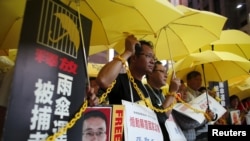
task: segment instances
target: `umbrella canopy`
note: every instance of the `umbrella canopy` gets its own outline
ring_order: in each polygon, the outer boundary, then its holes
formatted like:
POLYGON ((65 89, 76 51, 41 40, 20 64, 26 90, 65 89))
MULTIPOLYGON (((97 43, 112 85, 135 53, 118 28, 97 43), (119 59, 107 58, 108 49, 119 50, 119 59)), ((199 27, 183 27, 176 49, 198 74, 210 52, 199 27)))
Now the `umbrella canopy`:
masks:
MULTIPOLYGON (((79 0, 77 2, 70 0, 60 0, 64 3, 74 9, 80 11, 83 15, 87 17, 93 21, 92 28, 90 45, 94 47, 90 47, 90 55, 108 49, 107 45, 111 45, 116 41, 123 39, 129 34, 153 34, 163 26, 163 23, 167 22, 167 23, 183 15, 183 13, 176 9, 172 4, 167 1, 163 0, 147 0, 142 4, 140 0, 127 1, 113 0, 104 0, 100 1, 86 0, 79 0), (167 18, 162 15, 168 15, 167 18), (80 1, 80 5, 78 2, 80 1)), ((22 19, 24 12, 26 0, 9 0, 7 1, 1 1, 0 6, 0 17, 2 20, 0 28, 0 49, 18 48, 19 39, 22 23, 22 19)), ((77 39, 70 39, 76 43, 78 43, 77 39)))
POLYGON ((223 51, 227 51, 241 56, 249 60, 250 60, 250 36, 242 31, 233 29, 229 29, 231 30, 223 30, 221 33, 220 39, 213 42, 212 43, 201 48, 201 50, 208 50, 223 51))
POLYGON ((239 96, 240 99, 244 99, 245 98, 250 97, 250 75, 245 75, 244 77, 240 77, 243 79, 239 82, 237 83, 229 83, 233 80, 228 80, 229 90, 229 94, 230 96, 235 94, 235 95, 239 96))
POLYGON ((24 11, 26 0, 10 0, 6 1, 0 1, 0 20, 1 18, 0 27, 0 49, 10 49, 17 48, 19 41, 20 31, 22 23, 22 19, 24 11))
POLYGON ((228 85, 229 87, 235 85, 236 85, 244 81, 250 77, 250 75, 243 75, 229 79, 228 80, 228 85))
POLYGON ((80 4, 70 0, 60 0, 74 9, 78 9, 82 14, 92 20, 92 28, 90 46, 90 50, 98 50, 95 52, 99 52, 108 49, 109 45, 121 40, 124 40, 128 34, 142 35, 149 34, 153 34, 167 23, 182 16, 184 14, 173 5, 165 0, 149 0, 145 1, 137 0, 103 0, 99 1, 91 0, 79 0, 80 4))
POLYGON ((97 77, 98 74, 101 69, 105 64, 92 63, 88 63, 88 68, 87 68, 89 76, 92 77, 97 77))
POLYGON ((141 38, 152 41, 155 45, 155 51, 156 55, 160 60, 165 59, 177 60, 186 55, 211 42, 219 39, 222 30, 227 19, 226 17, 213 13, 213 12, 197 10, 183 6, 184 5, 178 5, 177 8, 185 14, 183 16, 169 23, 170 24, 166 23, 164 27, 157 32, 156 36, 152 35, 148 35, 141 38))
POLYGON ((176 74, 176 76, 184 80, 186 80, 186 76, 189 72, 194 70, 198 71, 205 76, 206 80, 206 82, 211 81, 215 81, 222 82, 232 78, 235 77, 242 75, 249 75, 250 66, 250 62, 246 59, 242 57, 232 53, 227 52, 213 51, 208 50, 203 52, 197 53, 193 53, 176 62, 174 65, 174 70, 176 74), (203 72, 204 69, 204 74, 203 72))

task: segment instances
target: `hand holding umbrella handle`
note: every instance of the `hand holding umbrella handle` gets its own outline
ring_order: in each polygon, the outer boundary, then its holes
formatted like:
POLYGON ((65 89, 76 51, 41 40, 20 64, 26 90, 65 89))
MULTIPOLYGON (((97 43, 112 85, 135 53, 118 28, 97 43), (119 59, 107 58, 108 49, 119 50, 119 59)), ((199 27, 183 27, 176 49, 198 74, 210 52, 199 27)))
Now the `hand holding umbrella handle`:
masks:
POLYGON ((218 117, 218 114, 216 113, 214 113, 210 110, 209 105, 206 112, 208 113, 209 117, 213 118, 210 120, 215 121, 216 121, 218 117))

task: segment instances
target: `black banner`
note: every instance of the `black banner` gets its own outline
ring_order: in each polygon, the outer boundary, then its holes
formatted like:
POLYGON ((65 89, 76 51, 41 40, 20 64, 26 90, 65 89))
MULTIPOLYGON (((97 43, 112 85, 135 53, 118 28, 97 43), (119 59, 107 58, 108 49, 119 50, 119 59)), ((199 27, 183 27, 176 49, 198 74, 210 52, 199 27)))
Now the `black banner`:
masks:
MULTIPOLYGON (((79 22, 78 13, 63 4, 59 1, 53 0, 27 0, 26 8, 23 22, 14 75, 5 124, 4 131, 3 140, 8 141, 18 141, 23 140, 36 141, 44 140, 49 136, 56 132, 70 120, 71 120, 82 105, 84 101, 85 90, 86 86, 86 68, 85 60, 83 49, 85 48, 87 54, 89 49, 90 35, 92 22, 84 16, 80 16, 81 22, 79 22), (83 29, 83 35, 84 43, 81 42, 80 29, 83 29)), ((82 122, 76 121, 80 124, 76 124, 64 134, 58 138, 58 140, 73 141, 81 141, 82 131, 82 122)))
POLYGON ((230 106, 229 105, 229 95, 228 82, 226 81, 222 82, 210 81, 209 84, 209 88, 214 90, 215 92, 216 90, 216 94, 220 99, 219 103, 223 106, 226 107, 230 106))

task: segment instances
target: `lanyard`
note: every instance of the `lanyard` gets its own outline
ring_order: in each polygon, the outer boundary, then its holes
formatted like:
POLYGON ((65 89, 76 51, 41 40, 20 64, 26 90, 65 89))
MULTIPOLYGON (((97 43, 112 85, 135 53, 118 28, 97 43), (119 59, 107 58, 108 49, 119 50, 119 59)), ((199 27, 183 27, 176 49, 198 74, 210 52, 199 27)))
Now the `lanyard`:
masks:
POLYGON ((156 93, 155 92, 153 88, 148 84, 146 84, 150 89, 150 90, 152 93, 158 100, 159 101, 158 106, 161 106, 162 105, 162 101, 158 94, 156 93))

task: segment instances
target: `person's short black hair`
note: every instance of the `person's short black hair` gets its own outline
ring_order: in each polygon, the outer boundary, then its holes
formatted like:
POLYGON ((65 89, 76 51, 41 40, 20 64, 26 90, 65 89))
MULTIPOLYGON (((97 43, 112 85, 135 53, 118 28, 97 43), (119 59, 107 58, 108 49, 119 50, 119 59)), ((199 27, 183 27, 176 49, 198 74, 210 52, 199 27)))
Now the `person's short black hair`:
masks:
POLYGON ((198 76, 201 76, 201 73, 197 71, 192 71, 188 73, 186 77, 187 80, 189 80, 198 76))
POLYGON ((229 100, 230 102, 236 99, 239 101, 240 101, 239 97, 238 96, 234 94, 235 95, 231 95, 229 98, 229 100))
MULTIPOLYGON (((142 45, 146 45, 152 48, 151 49, 153 49, 153 47, 154 47, 152 42, 150 41, 142 40, 138 41, 140 42, 140 48, 142 45)), ((140 49, 136 49, 135 52, 136 55, 139 55, 143 50, 141 47, 140 49)))
POLYGON ((85 113, 84 112, 83 118, 83 122, 88 119, 94 117, 98 117, 104 120, 107 127, 107 118, 105 114, 99 110, 92 110, 90 111, 89 111, 85 113))
MULTIPOLYGON (((150 41, 142 40, 138 41, 140 42, 140 45, 138 47, 140 48, 136 48, 135 51, 135 55, 138 56, 140 55, 143 50, 144 49, 140 46, 145 45, 146 45, 150 47, 152 50, 154 48, 153 43, 150 41)), ((127 61, 128 61, 128 64, 130 64, 130 61, 131 57, 129 57, 127 61)))

